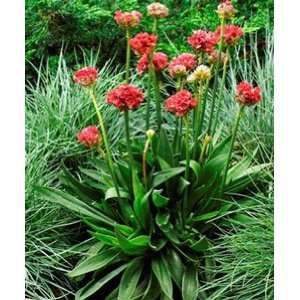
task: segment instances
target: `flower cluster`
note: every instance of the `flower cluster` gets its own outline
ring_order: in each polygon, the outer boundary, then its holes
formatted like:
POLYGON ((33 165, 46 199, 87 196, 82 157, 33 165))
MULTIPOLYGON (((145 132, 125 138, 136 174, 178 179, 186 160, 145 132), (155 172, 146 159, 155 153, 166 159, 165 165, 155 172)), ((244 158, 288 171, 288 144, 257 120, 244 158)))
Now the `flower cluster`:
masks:
POLYGON ((188 42, 192 47, 195 50, 200 52, 211 53, 214 49, 218 41, 218 40, 214 32, 207 31, 203 30, 196 30, 198 31, 194 31, 190 37, 188 37, 188 42))
POLYGON ((157 18, 164 18, 168 16, 169 14, 169 9, 164 5, 158 2, 155 2, 147 6, 148 15, 157 18))
POLYGON ((101 143, 101 136, 96 126, 89 126, 85 128, 77 134, 77 141, 89 148, 91 148, 101 143))
POLYGON ((85 67, 75 72, 73 78, 74 82, 81 85, 85 87, 88 87, 94 84, 95 84, 96 81, 98 77, 98 71, 96 68, 92 67, 85 67))
POLYGON ((111 104, 118 108, 121 111, 130 110, 138 108, 143 101, 144 99, 144 95, 142 91, 138 88, 133 85, 127 84, 123 84, 118 87, 110 91, 107 95, 107 99, 106 99, 108 104, 111 104))
POLYGON ((189 111, 197 106, 197 101, 196 99, 192 97, 192 95, 189 91, 185 90, 182 90, 169 97, 165 102, 165 106, 166 110, 174 114, 179 117, 182 117, 186 115, 189 111))
POLYGON ((187 80, 189 83, 193 82, 202 81, 208 80, 211 76, 211 71, 209 67, 205 65, 201 65, 197 67, 193 73, 188 76, 187 80))
MULTIPOLYGON (((153 60, 152 58, 153 64, 153 65, 156 71, 160 71, 167 67, 168 63, 168 57, 165 53, 161 52, 157 52, 153 54, 153 60)), ((137 70, 139 75, 140 75, 147 71, 149 66, 149 56, 146 54, 144 54, 139 60, 137 64, 137 70)))
POLYGON ((144 32, 145 33, 138 33, 135 37, 131 38, 129 42, 132 49, 137 55, 141 55, 148 54, 154 49, 157 43, 157 36, 155 35, 144 32))
POLYGON ((242 105, 246 105, 248 106, 253 105, 261 101, 262 98, 261 93, 261 89, 258 87, 254 87, 249 83, 247 81, 243 81, 237 85, 236 94, 236 100, 242 105))
POLYGON ((217 63, 218 61, 219 60, 221 64, 223 64, 230 59, 229 58, 229 57, 227 53, 222 52, 220 53, 221 52, 214 50, 216 51, 214 51, 209 55, 208 59, 211 64, 217 63))
POLYGON ((236 10, 233 5, 232 6, 231 0, 225 0, 225 1, 219 4, 217 10, 217 12, 220 18, 226 19, 230 19, 233 18, 236 12, 236 10))
POLYGON ((193 69, 196 65, 197 64, 196 57, 195 55, 188 53, 184 53, 180 55, 172 60, 169 65, 169 72, 171 77, 176 77, 186 75, 187 72, 193 69))
POLYGON ((115 14, 114 18, 117 24, 121 27, 126 28, 130 28, 138 26, 140 22, 142 15, 140 12, 136 11, 128 12, 116 11, 115 14))
MULTIPOLYGON (((240 39, 244 34, 244 32, 242 28, 236 25, 228 24, 230 25, 225 25, 223 29, 223 40, 225 45, 228 46, 234 46, 240 39)), ((219 26, 216 31, 216 36, 219 41, 221 38, 221 27, 219 26)))

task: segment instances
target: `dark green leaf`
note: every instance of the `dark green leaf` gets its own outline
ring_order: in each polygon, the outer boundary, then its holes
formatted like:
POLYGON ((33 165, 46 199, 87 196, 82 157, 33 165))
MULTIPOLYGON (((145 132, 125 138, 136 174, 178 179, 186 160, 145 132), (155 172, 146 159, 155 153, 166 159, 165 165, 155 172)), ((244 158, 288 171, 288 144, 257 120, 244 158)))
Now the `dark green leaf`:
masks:
POLYGON ((184 268, 184 266, 180 257, 175 250, 171 249, 168 249, 168 251, 166 255, 165 254, 165 258, 168 264, 171 275, 178 288, 181 288, 182 283, 182 279, 184 268))
POLYGON ((110 188, 106 191, 105 196, 105 200, 108 200, 114 198, 123 198, 130 199, 129 193, 124 190, 120 189, 119 188, 119 192, 120 196, 119 197, 116 190, 117 189, 113 187, 111 188, 110 188))
POLYGON ((99 290, 107 283, 112 279, 120 274, 123 270, 127 268, 128 264, 126 264, 119 267, 104 277, 99 280, 94 280, 90 282, 76 293, 75 298, 75 300, 81 300, 88 299, 88 298, 99 290))
POLYGON ((108 249, 101 252, 101 253, 91 257, 89 257, 80 264, 73 269, 68 275, 71 277, 75 277, 92 271, 99 270, 119 260, 119 252, 113 249, 108 249))
POLYGON ((168 203, 169 202, 169 198, 165 197, 166 196, 161 195, 162 190, 153 190, 152 196, 152 200, 154 205, 159 208, 165 207, 168 203))
POLYGON ((163 257, 155 257, 157 258, 153 258, 151 264, 153 273, 154 273, 161 288, 161 289, 166 296, 170 298, 168 299, 173 299, 173 287, 172 283, 171 276, 167 263, 163 257))
POLYGON ((98 221, 106 224, 110 226, 114 226, 115 221, 109 218, 105 215, 91 206, 64 192, 52 188, 40 187, 36 187, 37 191, 44 195, 46 200, 53 202, 58 203, 69 209, 74 211, 85 216, 89 217, 98 221))
POLYGON ((196 300, 198 296, 198 290, 199 286, 197 269, 192 265, 188 265, 185 270, 182 281, 182 294, 183 300, 196 300))
POLYGON ((140 277, 143 270, 143 258, 138 257, 133 260, 128 266, 123 274, 119 287, 118 300, 129 300, 133 299, 132 296, 133 296, 137 286, 140 277))
POLYGON ((172 168, 161 171, 154 174, 153 187, 156 187, 163 183, 180 174, 183 172, 184 172, 185 168, 183 167, 175 167, 177 168, 172 168))

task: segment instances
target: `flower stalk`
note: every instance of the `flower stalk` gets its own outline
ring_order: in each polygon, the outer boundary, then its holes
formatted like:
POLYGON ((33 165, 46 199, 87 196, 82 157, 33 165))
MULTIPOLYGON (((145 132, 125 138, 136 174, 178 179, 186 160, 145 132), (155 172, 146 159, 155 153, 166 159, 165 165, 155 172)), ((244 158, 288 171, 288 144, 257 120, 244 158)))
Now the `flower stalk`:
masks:
MULTIPOLYGON (((183 117, 183 121, 185 125, 185 148, 186 152, 185 154, 186 158, 185 173, 185 180, 188 181, 189 179, 190 160, 189 138, 189 120, 187 115, 183 117)), ((186 187, 184 195, 183 206, 183 219, 185 219, 186 211, 188 207, 188 187, 186 187)))
POLYGON ((151 52, 149 56, 149 74, 151 78, 154 90, 155 103, 156 111, 157 123, 158 133, 160 132, 162 120, 161 111, 161 106, 160 102, 161 102, 160 96, 160 92, 159 85, 157 79, 155 68, 153 62, 153 52, 151 52))
POLYGON ((132 151, 130 139, 130 135, 129 120, 129 114, 128 110, 125 110, 124 112, 125 130, 126 139, 127 149, 129 157, 130 164, 131 166, 131 168, 133 171, 134 163, 132 151))
POLYGON ((126 83, 129 83, 130 75, 130 63, 131 55, 130 42, 129 44, 130 38, 130 32, 128 28, 126 30, 126 59, 125 68, 126 72, 125 75, 125 79, 126 83))
POLYGON ((223 67, 223 71, 221 83, 218 95, 218 102, 216 115, 214 125, 212 131, 212 135, 214 135, 217 125, 221 108, 221 96, 223 93, 223 88, 224 90, 226 76, 229 59, 229 49, 227 48, 224 62, 223 67))
POLYGON ((229 152, 228 151, 228 156, 226 161, 224 173, 221 184, 221 190, 220 188, 221 194, 223 194, 225 185, 226 183, 227 175, 232 155, 234 144, 236 139, 237 131, 239 126, 240 120, 242 116, 245 106, 246 105, 239 105, 239 109, 237 113, 236 119, 232 134, 229 152))
POLYGON ((112 157, 109 145, 105 127, 103 118, 100 110, 98 106, 96 97, 95 92, 93 88, 90 88, 89 90, 92 101, 97 115, 98 121, 103 139, 104 146, 106 151, 106 155, 108 167, 111 174, 112 179, 118 196, 120 196, 117 182, 117 178, 115 174, 113 166, 112 157))
POLYGON ((207 134, 210 135, 213 118, 214 111, 215 107, 216 96, 218 81, 218 76, 220 65, 221 57, 222 59, 223 42, 224 28, 225 22, 224 18, 221 18, 220 35, 220 41, 219 54, 215 67, 215 76, 213 86, 212 98, 212 102, 209 120, 207 131, 207 134))

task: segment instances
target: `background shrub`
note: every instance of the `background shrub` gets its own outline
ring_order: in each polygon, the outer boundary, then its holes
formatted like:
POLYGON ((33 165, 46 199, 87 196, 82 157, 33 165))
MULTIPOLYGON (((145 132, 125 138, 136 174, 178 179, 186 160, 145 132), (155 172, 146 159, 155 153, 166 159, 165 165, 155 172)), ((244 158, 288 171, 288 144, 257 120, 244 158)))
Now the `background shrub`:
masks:
MULTIPOLYGON (((98 63, 101 65, 114 54, 118 62, 123 63, 124 37, 121 31, 115 23, 112 17, 116 9, 129 10, 139 10, 146 16, 146 5, 153 1, 123 0, 71 0, 67 1, 61 0, 26 0, 26 42, 27 78, 35 77, 29 62, 38 65, 43 57, 54 69, 62 47, 65 58, 69 65, 74 65, 83 61, 82 50, 101 49, 101 59, 98 63)), ((202 28, 215 29, 218 23, 218 18, 215 12, 218 0, 166 0, 162 2, 170 8, 170 17, 161 21, 160 31, 160 49, 171 55, 179 51, 187 51, 190 47, 185 43, 186 37, 193 29, 202 28)), ((271 26, 273 18, 273 0, 250 0, 242 1, 234 0, 235 5, 240 12, 234 22, 242 25, 248 30, 255 31, 271 26)), ((143 18, 141 28, 150 29, 151 18, 143 18)))

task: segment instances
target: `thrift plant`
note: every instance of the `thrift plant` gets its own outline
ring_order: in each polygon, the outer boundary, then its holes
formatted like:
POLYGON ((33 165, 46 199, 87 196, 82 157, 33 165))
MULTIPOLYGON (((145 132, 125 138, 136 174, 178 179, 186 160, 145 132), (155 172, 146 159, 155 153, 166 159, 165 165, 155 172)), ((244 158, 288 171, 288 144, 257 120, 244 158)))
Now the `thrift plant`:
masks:
POLYGON ((205 279, 203 267, 205 255, 214 242, 217 226, 222 227, 224 215, 236 215, 238 194, 244 192, 264 175, 263 171, 268 165, 252 165, 252 156, 246 155, 241 159, 233 159, 235 139, 244 110, 262 100, 261 89, 243 80, 236 88, 237 114, 231 135, 221 138, 218 119, 220 106, 214 100, 224 87, 228 63, 237 58, 232 56, 230 49, 238 43, 243 34, 242 28, 229 23, 236 12, 230 0, 220 3, 217 9, 221 25, 213 32, 197 29, 187 40, 194 53, 183 53, 169 61, 167 54, 155 51, 159 42, 157 31, 160 19, 168 17, 169 9, 158 2, 148 5, 148 14, 153 20, 153 32, 141 32, 132 37, 131 29, 138 26, 142 17, 139 12, 115 12, 115 21, 123 29, 126 40, 126 65, 124 83, 107 92, 106 103, 115 106, 124 121, 126 148, 120 142, 116 156, 112 155, 111 144, 107 136, 107 129, 110 125, 103 118, 99 103, 105 100, 98 98, 95 87, 97 80, 101 80, 95 68, 86 67, 74 73, 74 82, 82 87, 90 98, 98 116, 98 125, 92 124, 78 133, 77 138, 83 145, 99 152, 99 158, 92 160, 90 168, 81 168, 79 178, 66 168, 62 176, 67 192, 42 186, 37 189, 50 201, 57 202, 74 211, 89 228, 91 243, 90 249, 69 274, 72 278, 84 279, 86 284, 76 293, 76 300, 90 299, 95 294, 102 299, 138 300, 179 299, 185 300, 208 299, 201 287, 205 279), (141 110, 140 118, 145 124, 144 135, 132 135, 131 130, 131 110, 141 110), (136 70, 139 75, 148 76, 149 80, 148 92, 132 83, 132 73, 136 70), (175 87, 167 97, 162 92, 162 86, 166 85, 171 76, 175 87), (152 101, 155 107, 156 124, 151 124, 150 119, 152 101), (137 57, 137 64, 132 68, 132 51, 137 57), (167 124, 166 114, 171 114, 167 119, 174 118, 174 124, 167 124), (207 106, 208 93, 212 94, 212 103, 207 106), (207 121, 204 117, 207 112, 209 117, 207 121), (145 106, 146 113, 141 109, 145 106))

